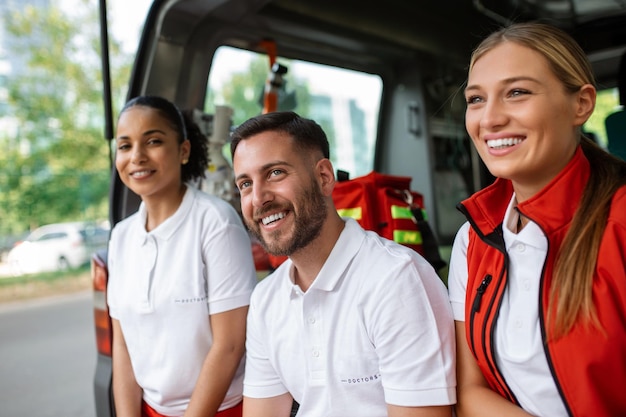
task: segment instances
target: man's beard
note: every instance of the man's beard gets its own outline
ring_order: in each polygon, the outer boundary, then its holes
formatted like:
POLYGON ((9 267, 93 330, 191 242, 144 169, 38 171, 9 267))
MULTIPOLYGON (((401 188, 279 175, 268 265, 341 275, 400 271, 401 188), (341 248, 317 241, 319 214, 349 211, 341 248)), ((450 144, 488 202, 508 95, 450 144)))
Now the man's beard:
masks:
POLYGON ((288 208, 294 217, 294 227, 288 230, 283 229, 281 230, 270 232, 267 240, 263 235, 259 223, 246 221, 247 226, 251 232, 259 241, 268 253, 279 256, 289 256, 300 249, 304 248, 312 241, 320 235, 323 224, 326 217, 326 202, 323 195, 319 189, 317 183, 312 183, 308 190, 303 193, 296 201, 299 210, 297 214, 293 206, 287 207, 271 204, 262 209, 265 213, 281 211, 288 208), (284 242, 280 239, 287 233, 292 233, 291 238, 284 242))

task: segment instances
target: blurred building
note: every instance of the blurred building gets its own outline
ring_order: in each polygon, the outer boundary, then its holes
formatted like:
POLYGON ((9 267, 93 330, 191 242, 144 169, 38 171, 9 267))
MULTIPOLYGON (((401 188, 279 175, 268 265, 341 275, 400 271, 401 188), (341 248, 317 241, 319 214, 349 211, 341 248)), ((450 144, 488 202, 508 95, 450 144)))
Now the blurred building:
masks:
POLYGON ((16 133, 17 124, 12 114, 8 99, 7 83, 11 76, 26 65, 21 56, 12 56, 9 52, 9 45, 12 40, 10 33, 7 32, 4 20, 9 13, 16 11, 21 11, 28 7, 46 8, 50 6, 52 0, 0 0, 0 32, 0 138, 10 136, 14 137, 16 133))

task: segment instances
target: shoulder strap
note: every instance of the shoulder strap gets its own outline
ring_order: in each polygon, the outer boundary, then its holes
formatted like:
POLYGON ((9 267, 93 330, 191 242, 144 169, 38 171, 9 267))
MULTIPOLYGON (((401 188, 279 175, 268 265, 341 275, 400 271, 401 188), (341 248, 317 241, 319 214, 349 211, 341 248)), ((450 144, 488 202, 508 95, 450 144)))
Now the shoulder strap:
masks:
POLYGON ((441 257, 439 250, 439 246, 435 236, 429 224, 424 215, 422 208, 414 204, 411 193, 407 190, 404 191, 405 200, 409 206, 414 220, 422 236, 423 257, 433 266, 436 271, 448 265, 441 257))

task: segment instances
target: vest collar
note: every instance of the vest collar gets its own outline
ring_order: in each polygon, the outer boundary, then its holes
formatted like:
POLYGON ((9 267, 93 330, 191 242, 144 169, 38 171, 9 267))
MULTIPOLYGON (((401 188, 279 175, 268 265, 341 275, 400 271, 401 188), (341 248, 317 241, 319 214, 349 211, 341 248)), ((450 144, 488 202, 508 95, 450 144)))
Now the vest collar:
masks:
MULTIPOLYGON (((577 208, 590 174, 590 165, 579 145, 574 156, 561 172, 536 195, 518 205, 519 211, 541 226, 544 232, 548 234, 570 223, 577 208)), ((494 183, 465 200, 459 205, 459 209, 466 214, 478 232, 486 236, 498 229, 501 225, 513 192, 511 181, 499 178, 494 183)))

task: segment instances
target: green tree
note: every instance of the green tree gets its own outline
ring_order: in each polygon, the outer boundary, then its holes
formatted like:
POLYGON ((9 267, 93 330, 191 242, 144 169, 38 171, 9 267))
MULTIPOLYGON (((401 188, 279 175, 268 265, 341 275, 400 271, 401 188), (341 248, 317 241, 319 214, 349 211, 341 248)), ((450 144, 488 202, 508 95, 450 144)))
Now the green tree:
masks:
MULTIPOLYGON (((82 0, 70 16, 54 5, 44 9, 29 6, 2 16, 4 26, 10 35, 6 47, 8 55, 22 59, 24 66, 7 79, 5 85, 8 91, 8 113, 12 115, 16 129, 0 136, 0 141, 3 151, 0 156, 0 234, 20 232, 43 224, 61 221, 102 219, 107 217, 107 201, 111 163, 109 143, 103 137, 102 77, 100 67, 100 39, 97 3, 92 1, 82 0)), ((112 85, 125 86, 130 70, 130 57, 124 56, 119 43, 110 38, 113 78, 112 85)), ((113 92, 114 98, 121 97, 124 92, 120 89, 113 92)))
POLYGON ((608 141, 605 124, 606 117, 616 111, 619 103, 619 100, 617 88, 612 88, 610 89, 600 90, 597 95, 596 106, 594 112, 585 125, 585 130, 594 133, 602 146, 607 146, 608 141))
MULTIPOLYGON (((269 71, 268 56, 259 53, 250 62, 248 68, 243 68, 238 72, 234 72, 228 81, 223 84, 217 91, 209 90, 207 97, 207 112, 211 113, 214 109, 214 103, 218 101, 233 108, 233 125, 239 125, 249 118, 258 115, 262 112, 263 104, 262 96, 269 71)), ((308 87, 303 81, 294 78, 288 71, 285 77, 284 99, 279 104, 279 110, 292 110, 304 115, 308 114, 310 105, 310 95, 308 87)), ((290 60, 280 60, 281 63, 289 68, 290 60)))

